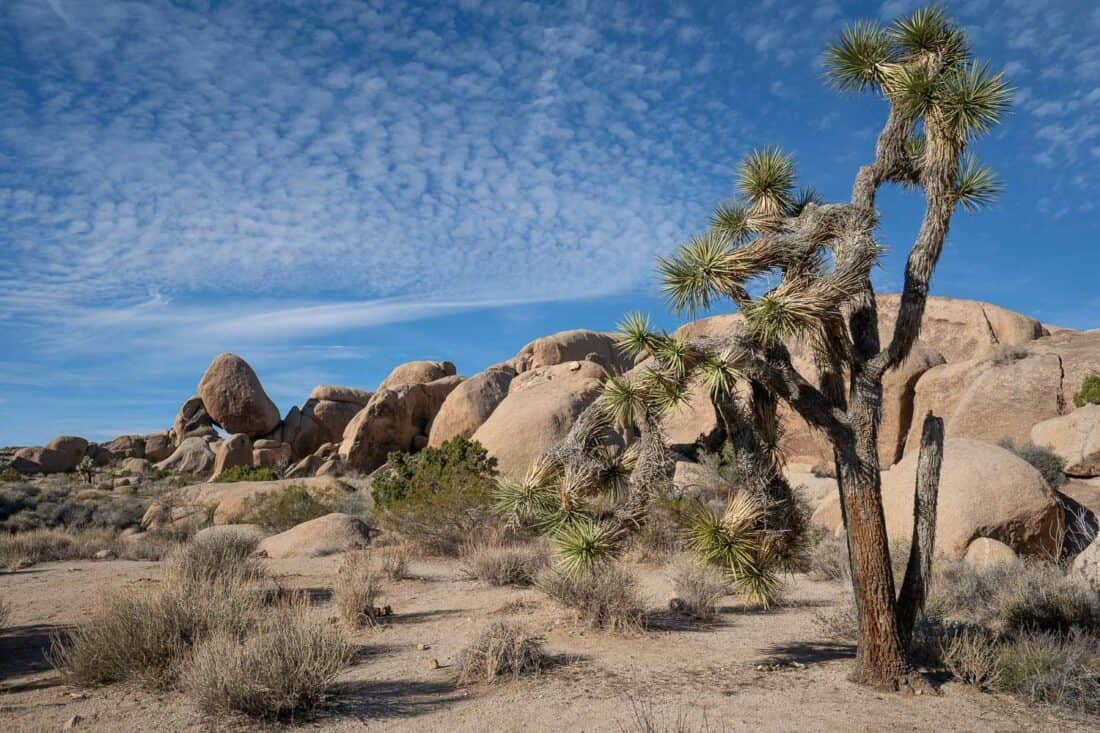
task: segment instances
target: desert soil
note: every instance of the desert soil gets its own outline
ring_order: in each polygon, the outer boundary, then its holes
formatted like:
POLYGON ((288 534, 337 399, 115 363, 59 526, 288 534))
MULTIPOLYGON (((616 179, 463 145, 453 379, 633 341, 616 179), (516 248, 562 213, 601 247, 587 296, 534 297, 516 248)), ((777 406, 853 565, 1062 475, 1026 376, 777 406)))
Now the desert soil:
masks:
MULTIPOLYGON (((585 630, 536 590, 492 587, 464 578, 458 561, 412 562, 412 579, 388 584, 386 600, 396 612, 386 625, 352 635, 362 648, 354 665, 340 677, 336 700, 317 717, 299 724, 307 731, 633 731, 634 709, 646 707, 669 727, 682 715, 691 731, 701 729, 704 714, 711 730, 796 731, 1095 731, 1096 721, 1077 720, 1025 705, 1007 696, 983 694, 958 683, 942 683, 936 696, 905 697, 877 693, 845 681, 855 649, 826 639, 814 623, 815 615, 841 606, 848 591, 839 583, 815 582, 798 575, 790 581, 787 605, 767 613, 746 609, 731 596, 713 623, 690 622, 661 611, 673 593, 663 567, 635 566, 653 610, 648 631, 628 638, 585 630), (535 679, 466 688, 454 686, 451 664, 460 650, 494 619, 517 620, 543 636, 556 664, 535 679)), ((0 717, 6 731, 59 730, 76 717, 76 730, 115 731, 249 730, 261 727, 254 723, 207 720, 180 694, 155 694, 124 685, 82 691, 64 686, 42 656, 52 634, 91 615, 104 588, 136 588, 159 582, 161 567, 157 563, 117 561, 47 563, 0 576, 0 592, 14 612, 8 629, 0 635, 0 717)), ((339 556, 305 560, 266 560, 268 569, 285 586, 311 590, 317 614, 336 622, 328 597, 340 560, 339 556)))

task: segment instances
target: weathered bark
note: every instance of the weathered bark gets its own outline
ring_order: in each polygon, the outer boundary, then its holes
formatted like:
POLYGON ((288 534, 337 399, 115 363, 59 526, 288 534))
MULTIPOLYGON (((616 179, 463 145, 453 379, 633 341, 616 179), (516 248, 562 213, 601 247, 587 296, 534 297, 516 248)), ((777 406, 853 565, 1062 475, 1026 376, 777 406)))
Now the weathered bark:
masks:
POLYGON ((911 547, 904 579, 897 603, 898 625, 902 642, 907 649, 910 645, 916 617, 923 611, 929 586, 934 548, 939 482, 943 452, 944 430, 943 420, 928 412, 923 424, 916 477, 914 503, 914 522, 911 547))

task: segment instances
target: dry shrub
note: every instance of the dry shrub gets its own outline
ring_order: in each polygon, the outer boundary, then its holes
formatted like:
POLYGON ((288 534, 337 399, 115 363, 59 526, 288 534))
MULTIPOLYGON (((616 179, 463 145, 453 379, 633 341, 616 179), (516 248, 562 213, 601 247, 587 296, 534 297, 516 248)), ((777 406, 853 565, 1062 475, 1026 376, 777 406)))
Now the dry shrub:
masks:
POLYGON ((494 682, 501 678, 518 679, 522 674, 536 673, 546 665, 546 657, 541 639, 531 635, 522 628, 507 622, 499 621, 494 623, 471 644, 460 653, 457 662, 459 684, 469 684, 475 682, 494 682))
POLYGON ((246 501, 247 521, 267 527, 277 532, 285 531, 305 522, 324 516, 332 512, 331 497, 327 494, 320 497, 314 496, 303 484, 290 484, 281 490, 259 493, 246 501))
POLYGON ((329 687, 337 675, 351 660, 352 648, 340 635, 311 617, 307 600, 299 598, 265 616, 248 635, 233 634, 231 629, 220 629, 197 644, 182 666, 180 680, 182 689, 193 698, 203 712, 222 715, 240 713, 262 719, 288 718, 311 711, 325 700, 329 687))
POLYGON ((708 620, 717 615, 717 602, 730 592, 728 579, 722 572, 713 566, 701 563, 689 556, 679 556, 671 566, 671 577, 676 597, 670 604, 673 609, 699 619, 708 620))
POLYGON ((242 635, 254 624, 263 608, 263 599, 254 589, 235 584, 221 585, 182 584, 135 592, 131 590, 115 592, 103 597, 93 619, 70 632, 67 638, 54 638, 49 658, 67 684, 90 686, 133 680, 155 688, 169 688, 175 682, 180 661, 192 645, 216 633, 242 635))
POLYGON ((685 549, 684 537, 685 515, 687 502, 682 499, 659 497, 653 501, 651 510, 646 521, 632 539, 630 555, 635 561, 650 564, 662 564, 685 549))
POLYGON ((674 716, 666 715, 667 710, 655 709, 651 702, 640 702, 631 698, 631 717, 627 725, 620 724, 619 729, 624 733, 715 733, 726 730, 724 726, 720 728, 712 728, 704 709, 698 716, 699 720, 697 725, 690 722, 694 715, 690 715, 682 706, 677 709, 674 716))
POLYGON ((7 628, 7 626, 10 620, 11 613, 11 609, 9 604, 2 600, 0 600, 0 632, 7 628))
POLYGON ((131 560, 160 561, 170 556, 181 549, 185 543, 189 541, 194 534, 196 528, 190 524, 148 530, 148 531, 128 537, 120 538, 119 547, 119 559, 131 560))
POLYGON ((615 564, 607 564, 594 572, 568 575, 555 568, 546 568, 539 574, 535 584, 546 594, 561 604, 576 611, 579 618, 593 627, 621 633, 638 631, 644 628, 645 622, 643 602, 637 588, 637 580, 632 574, 615 564))
POLYGON ((972 629, 962 629, 949 634, 941 644, 940 657, 945 667, 956 677, 965 683, 980 687, 984 687, 997 678, 998 660, 999 654, 997 644, 984 632, 972 629))
POLYGON ((102 550, 108 550, 118 556, 120 547, 115 532, 103 529, 69 530, 63 529, 38 529, 0 536, 0 565, 13 570, 44 562, 89 559, 102 550))
POLYGON ((373 568, 369 551, 353 551, 345 554, 344 561, 338 572, 333 593, 333 602, 337 610, 339 618, 350 628, 355 628, 365 625, 374 625, 383 612, 375 606, 381 595, 381 573, 373 568))
POLYGON ((1054 705, 1093 715, 1100 714, 1100 639, 1077 631, 1064 636, 1049 633, 1027 635, 1002 645, 998 657, 997 685, 1000 689, 1019 695, 1033 703, 1054 705))
POLYGON ((182 586, 201 584, 239 586, 253 584, 263 579, 264 572, 259 560, 252 556, 258 543, 258 539, 239 533, 219 533, 197 539, 173 553, 169 558, 165 576, 166 583, 182 586))
POLYGON ((527 547, 509 546, 478 545, 464 554, 463 571, 468 576, 496 586, 512 585, 524 586, 533 585, 539 572, 550 563, 544 546, 538 545, 527 547))
POLYGON ((807 559, 807 573, 812 579, 822 581, 846 581, 850 579, 850 567, 847 544, 844 536, 837 536, 831 533, 821 533, 809 551, 807 559))
POLYGON ((858 613, 854 601, 851 597, 847 597, 840 607, 830 611, 822 611, 817 613, 814 618, 814 624, 823 635, 831 639, 848 642, 857 642, 859 636, 858 613))
POLYGON ((381 571, 392 581, 399 581, 408 578, 408 567, 412 553, 409 545, 403 543, 380 549, 381 571))

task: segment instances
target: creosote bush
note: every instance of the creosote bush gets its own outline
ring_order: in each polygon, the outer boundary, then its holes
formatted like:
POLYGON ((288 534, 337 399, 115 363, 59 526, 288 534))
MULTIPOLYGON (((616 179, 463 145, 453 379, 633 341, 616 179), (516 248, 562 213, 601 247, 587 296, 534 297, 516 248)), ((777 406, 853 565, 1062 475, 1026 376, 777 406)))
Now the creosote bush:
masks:
POLYGON ((247 517, 250 522, 264 526, 278 532, 284 531, 305 522, 331 513, 333 509, 326 495, 319 498, 310 493, 303 484, 290 484, 280 491, 264 492, 249 499, 246 506, 247 517))
POLYGON ((520 586, 532 585, 540 571, 550 563, 545 549, 541 545, 527 546, 499 546, 486 544, 476 546, 464 553, 463 562, 463 570, 468 576, 495 586, 513 585, 520 586))
POLYGON ((687 556, 680 556, 671 564, 670 573, 676 598, 670 603, 670 607, 677 611, 702 620, 708 620, 716 617, 718 601, 730 592, 729 580, 724 574, 713 566, 701 563, 695 558, 687 556))
POLYGON ((522 628, 507 622, 499 621, 494 623, 460 653, 456 665, 458 669, 457 678, 460 685, 478 682, 494 683, 502 679, 518 679, 521 675, 537 673, 546 665, 547 658, 540 638, 532 635, 522 628))
POLYGON ((273 469, 269 467, 235 466, 221 472, 213 481, 223 483, 228 483, 250 481, 273 481, 279 478, 278 473, 273 469))
POLYGON ((575 611, 580 619, 592 627, 619 633, 639 632, 645 625, 644 603, 637 588, 637 579, 626 570, 616 564, 609 564, 602 567, 596 572, 568 574, 556 567, 545 568, 536 578, 536 586, 550 597, 562 605, 575 611))
POLYGON ((1073 395, 1073 402, 1076 407, 1082 407, 1087 404, 1100 404, 1100 373, 1092 373, 1086 377, 1083 381, 1081 389, 1073 395))
POLYGON ((299 598, 266 614, 247 635, 233 634, 231 629, 220 629, 199 642, 183 664, 180 679, 182 689, 193 698, 203 712, 222 715, 240 713, 262 719, 285 719, 309 712, 325 701, 329 687, 340 671, 350 663, 353 648, 340 635, 311 618, 307 600, 299 598))
POLYGON ((333 592, 333 601, 342 622, 350 628, 376 624, 382 610, 376 606, 382 595, 381 584, 381 571, 372 567, 370 551, 353 551, 345 554, 344 560, 338 572, 333 592))
POLYGON ((372 479, 372 492, 378 508, 378 518, 384 528, 407 538, 428 553, 452 556, 458 555, 462 546, 484 535, 492 524, 491 494, 495 486, 494 462, 480 444, 455 437, 439 448, 427 448, 415 454, 391 453, 388 466, 372 479))

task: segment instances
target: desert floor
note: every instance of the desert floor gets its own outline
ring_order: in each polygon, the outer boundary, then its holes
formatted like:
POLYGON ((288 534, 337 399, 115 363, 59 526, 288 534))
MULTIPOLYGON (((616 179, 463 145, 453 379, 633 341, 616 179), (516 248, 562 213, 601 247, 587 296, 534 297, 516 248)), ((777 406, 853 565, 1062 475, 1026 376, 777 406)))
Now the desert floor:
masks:
MULTIPOLYGON (((318 716, 299 724, 304 730, 437 731, 632 731, 636 709, 644 708, 671 728, 682 715, 689 730, 701 730, 705 718, 711 730, 799 731, 950 731, 1095 730, 1095 721, 1077 720, 1025 705, 1009 697, 981 693, 958 683, 937 683, 940 695, 909 697, 881 694, 846 682, 854 647, 826 640, 813 621, 818 614, 841 605, 848 591, 841 584, 792 578, 785 607, 766 613, 747 609, 729 597, 716 622, 701 624, 662 612, 673 592, 663 567, 636 566, 652 610, 647 632, 629 637, 597 633, 580 626, 542 594, 532 589, 494 588, 464 578, 459 562, 432 560, 411 564, 412 579, 387 584, 385 601, 396 613, 384 626, 353 634, 361 649, 355 664, 340 677, 336 699, 318 716), (517 620, 543 636, 557 664, 537 677, 490 686, 456 687, 449 665, 461 649, 495 619, 517 620)), ((160 564, 112 560, 50 563, 0 575, 0 594, 13 606, 10 627, 0 635, 0 720, 7 731, 59 730, 77 716, 76 730, 121 731, 245 730, 261 728, 257 723, 206 719, 179 694, 153 694, 127 685, 80 691, 63 685, 42 656, 52 634, 89 616, 104 588, 135 588, 159 582, 160 564)), ((286 587, 309 589, 318 615, 336 621, 328 598, 340 557, 304 560, 265 560, 269 571, 286 587)))

